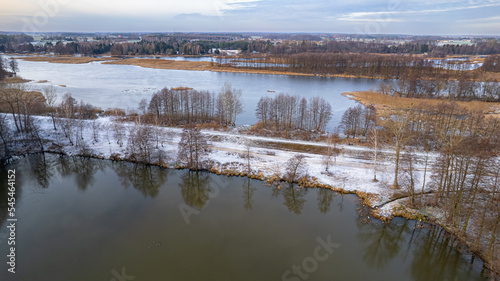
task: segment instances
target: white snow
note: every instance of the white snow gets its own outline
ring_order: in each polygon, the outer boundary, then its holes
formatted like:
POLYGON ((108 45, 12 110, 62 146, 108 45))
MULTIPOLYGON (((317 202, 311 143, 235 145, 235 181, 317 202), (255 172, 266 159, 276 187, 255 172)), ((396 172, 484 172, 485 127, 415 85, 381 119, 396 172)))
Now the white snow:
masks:
MULTIPOLYGON (((383 206, 382 213, 388 215, 390 210, 394 205, 392 201, 384 206, 393 192, 389 187, 392 181, 394 167, 389 159, 379 162, 377 174, 378 183, 373 181, 373 165, 371 159, 366 159, 366 155, 370 156, 370 148, 356 146, 338 145, 342 150, 342 154, 338 156, 334 164, 330 166, 329 173, 325 173, 322 155, 305 153, 308 170, 310 176, 316 178, 319 183, 353 192, 359 191, 377 196, 376 202, 371 202, 375 206, 383 206), (359 156, 359 152, 365 153, 364 158, 359 156)), ((35 116, 41 130, 41 137, 46 140, 45 149, 54 151, 59 142, 62 146, 62 152, 71 155, 80 155, 84 146, 92 155, 108 159, 113 154, 126 159, 127 153, 128 130, 136 124, 124 122, 125 134, 122 148, 117 143, 112 129, 113 117, 100 117, 96 121, 100 126, 98 141, 94 143, 92 131, 91 120, 83 120, 83 146, 72 145, 63 135, 61 130, 54 131, 51 118, 43 116, 35 116), (108 143, 108 133, 110 142, 108 143)), ((222 132, 211 130, 202 130, 203 133, 213 138, 210 152, 207 159, 214 161, 214 166, 223 169, 230 169, 236 172, 247 172, 246 140, 258 141, 262 143, 268 142, 279 143, 291 143, 318 146, 326 146, 325 143, 306 141, 287 140, 278 138, 244 135, 237 132, 222 132)), ((251 158, 250 162, 252 173, 257 174, 261 173, 266 177, 270 177, 276 173, 283 174, 286 161, 298 153, 291 151, 252 146, 250 150, 251 158)), ((159 149, 167 159, 166 163, 168 167, 176 167, 177 148, 182 128, 160 127, 161 137, 159 149)), ((422 175, 423 164, 419 164, 415 176, 418 180, 422 175)), ((391 156, 392 151, 388 148, 380 151, 391 156)), ((430 155, 431 160, 436 155, 430 155)), ((428 177, 427 183, 431 182, 428 177)))

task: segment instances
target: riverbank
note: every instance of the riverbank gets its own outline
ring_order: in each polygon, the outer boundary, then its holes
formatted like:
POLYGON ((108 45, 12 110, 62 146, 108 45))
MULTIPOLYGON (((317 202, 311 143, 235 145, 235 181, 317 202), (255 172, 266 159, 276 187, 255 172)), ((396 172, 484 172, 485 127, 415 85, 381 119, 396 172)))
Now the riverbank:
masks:
MULTIPOLYGON (((231 176, 246 176, 264 181, 274 185, 284 178, 285 162, 298 154, 304 154, 310 180, 301 182, 301 186, 313 188, 327 188, 343 194, 350 193, 358 195, 371 210, 372 214, 383 221, 388 221, 395 216, 399 216, 420 221, 426 221, 442 226, 452 234, 454 230, 446 226, 440 209, 426 208, 414 209, 408 208, 406 190, 396 190, 389 188, 393 178, 392 150, 383 148, 379 153, 379 162, 376 169, 372 162, 372 151, 368 148, 359 146, 339 145, 340 153, 334 160, 327 172, 324 166, 324 156, 320 153, 321 149, 315 150, 316 153, 307 153, 277 148, 276 143, 308 145, 326 149, 326 144, 317 142, 288 140, 284 139, 246 135, 235 129, 229 132, 222 132, 211 130, 201 130, 211 141, 211 150, 207 156, 203 168, 213 173, 231 176), (376 172, 378 181, 373 181, 374 172, 376 172), (250 156, 250 167, 248 167, 248 156, 250 156), (274 144, 269 149, 268 142, 274 144)), ((72 145, 60 130, 54 131, 52 127, 52 120, 47 117, 36 117, 41 129, 40 134, 44 144, 44 151, 69 155, 124 161, 131 161, 128 145, 128 134, 136 125, 132 123, 122 122, 116 123, 109 117, 99 118, 95 121, 83 120, 81 126, 83 139, 72 145), (114 131, 120 123, 123 146, 117 140, 114 131), (96 134, 91 128, 100 128, 96 134)), ((148 164, 174 169, 185 168, 176 159, 182 128, 152 127, 160 137, 148 164)), ((415 176, 417 180, 424 176, 422 161, 416 161, 415 176)), ((481 254, 481 250, 470 247, 477 255, 490 264, 494 261, 481 254)), ((434 190, 428 183, 424 189, 425 196, 431 196, 434 190)), ((23 146, 19 146, 19 154, 34 152, 23 146)), ((431 154, 429 162, 434 163, 437 155, 431 154)), ((463 244, 470 246, 466 240, 462 239, 463 244)), ((417 154, 417 158, 423 158, 424 154, 417 154)))

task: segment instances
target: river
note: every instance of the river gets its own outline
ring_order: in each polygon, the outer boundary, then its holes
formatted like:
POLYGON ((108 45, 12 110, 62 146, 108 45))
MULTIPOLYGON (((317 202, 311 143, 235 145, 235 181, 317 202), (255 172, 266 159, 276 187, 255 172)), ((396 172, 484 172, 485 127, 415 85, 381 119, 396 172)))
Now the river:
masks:
MULTIPOLYGON (((61 97, 63 93, 70 93, 78 100, 83 100, 104 109, 114 107, 126 109, 137 109, 140 100, 144 98, 149 100, 154 93, 165 87, 176 87, 185 86, 201 90, 219 91, 226 81, 230 82, 234 88, 242 89, 243 111, 237 118, 237 125, 252 124, 256 123, 255 110, 261 96, 274 96, 281 92, 308 98, 319 95, 329 101, 332 106, 333 117, 327 129, 331 130, 339 124, 343 112, 348 108, 355 105, 355 101, 341 95, 344 92, 368 90, 372 88, 376 89, 382 80, 350 78, 277 75, 214 72, 158 69, 145 68, 131 65, 111 65, 100 62, 94 62, 83 64, 65 64, 42 62, 32 62, 19 60, 19 75, 27 79, 33 79, 32 88, 36 90, 51 84, 58 86, 58 92, 61 97), (47 83, 36 83, 47 79, 47 83)), ((172 58, 178 60, 207 60, 211 58, 172 58)))
POLYGON ((178 281, 187 280, 367 280, 402 281, 487 280, 481 276, 481 261, 470 264, 471 256, 458 250, 442 229, 437 227, 416 228, 416 222, 398 218, 387 225, 369 217, 357 197, 353 195, 341 195, 326 189, 308 189, 286 186, 279 188, 241 177, 228 177, 184 170, 171 170, 136 164, 48 154, 39 154, 22 158, 6 168, 16 170, 16 274, 7 273, 7 244, 5 239, 7 207, 7 170, 0 170, 0 280, 42 281, 93 280, 174 280, 178 281))

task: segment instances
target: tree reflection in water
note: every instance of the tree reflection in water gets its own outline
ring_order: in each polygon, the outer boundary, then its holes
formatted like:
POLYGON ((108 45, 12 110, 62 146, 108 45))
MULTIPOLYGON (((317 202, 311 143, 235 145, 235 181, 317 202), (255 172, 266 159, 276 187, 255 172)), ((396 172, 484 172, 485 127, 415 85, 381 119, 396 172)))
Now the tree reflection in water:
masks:
POLYGON ((290 212, 297 214, 301 214, 306 200, 304 198, 307 193, 307 189, 297 186, 293 184, 285 183, 281 183, 272 190, 272 197, 278 197, 282 193, 284 200, 283 204, 287 207, 290 212))
POLYGON ((209 199, 210 186, 209 179, 209 175, 207 172, 191 171, 186 171, 181 177, 181 182, 179 185, 181 189, 181 193, 184 200, 186 204, 190 206, 199 210, 203 208, 207 203, 209 199))
POLYGON ((154 198, 158 195, 159 189, 167 180, 169 171, 155 166, 145 165, 124 162, 118 161, 120 162, 113 162, 112 165, 113 170, 117 173, 118 177, 121 182, 122 186, 127 187, 131 185, 146 197, 154 198))
POLYGON ((257 189, 251 185, 251 180, 250 178, 246 178, 244 183, 243 186, 243 192, 244 206, 245 210, 251 210, 252 208, 253 200, 252 198, 254 191, 257 189))
POLYGON ((321 213, 327 213, 330 209, 331 204, 333 200, 333 194, 332 190, 323 188, 322 188, 317 191, 317 195, 318 209, 321 213))
MULTIPOLYGON (((413 279, 417 281, 438 280, 481 280, 473 270, 472 266, 468 266, 454 243, 455 239, 446 233, 446 231, 440 227, 427 225, 423 228, 416 227, 417 223, 406 219, 396 218, 390 223, 385 224, 378 221, 367 220, 365 215, 360 215, 357 219, 357 223, 360 230, 358 238, 363 245, 363 259, 368 266, 379 268, 384 268, 395 258, 411 260, 410 269, 410 273, 413 279)), ((473 266, 482 266, 482 262, 478 262, 473 266)))

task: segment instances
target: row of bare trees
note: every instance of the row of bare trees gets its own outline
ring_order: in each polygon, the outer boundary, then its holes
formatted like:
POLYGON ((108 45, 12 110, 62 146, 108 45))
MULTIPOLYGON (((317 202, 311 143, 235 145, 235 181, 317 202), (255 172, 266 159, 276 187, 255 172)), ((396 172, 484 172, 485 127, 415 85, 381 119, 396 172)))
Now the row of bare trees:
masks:
POLYGON ((281 93, 274 97, 261 97, 257 105, 256 114, 258 120, 264 128, 282 131, 304 130, 311 131, 324 131, 332 115, 331 106, 326 100, 320 97, 313 97, 308 100, 298 96, 281 93))
POLYGON ((224 126, 231 126, 235 125, 237 115, 242 112, 241 91, 232 87, 230 83, 226 82, 222 88, 218 95, 208 91, 199 91, 188 88, 165 88, 154 94, 149 103, 148 108, 149 113, 154 114, 161 124, 174 125, 196 123, 210 123, 214 122, 224 126))
POLYGON ((411 76, 407 79, 400 79, 396 82, 380 83, 378 90, 381 93, 401 97, 420 98, 441 99, 465 101, 477 100, 491 102, 500 102, 500 83, 497 82, 475 77, 469 73, 464 73, 455 80, 426 80, 418 79, 414 76, 411 76))

